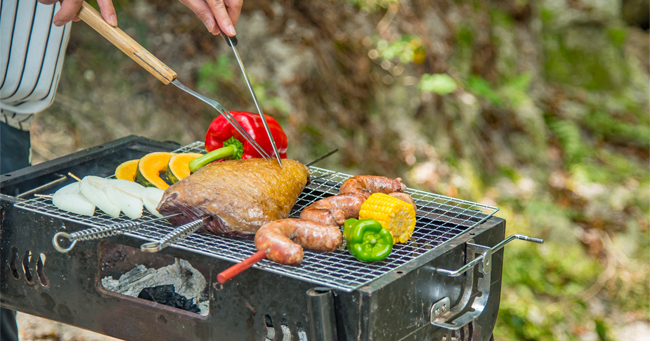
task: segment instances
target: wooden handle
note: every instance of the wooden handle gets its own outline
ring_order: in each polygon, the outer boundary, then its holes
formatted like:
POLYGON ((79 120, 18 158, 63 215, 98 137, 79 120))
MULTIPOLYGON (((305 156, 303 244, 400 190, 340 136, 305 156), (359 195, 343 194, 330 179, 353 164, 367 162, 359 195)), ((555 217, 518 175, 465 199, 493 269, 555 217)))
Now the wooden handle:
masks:
POLYGON ((236 264, 217 275, 218 282, 222 284, 228 281, 252 266, 254 264, 260 261, 266 257, 266 250, 261 250, 237 264, 236 264))
POLYGON ((111 26, 105 22, 100 13, 87 3, 83 2, 82 7, 78 14, 79 18, 90 26, 116 46, 145 69, 165 84, 168 84, 177 77, 177 74, 145 49, 133 39, 119 28, 111 26))

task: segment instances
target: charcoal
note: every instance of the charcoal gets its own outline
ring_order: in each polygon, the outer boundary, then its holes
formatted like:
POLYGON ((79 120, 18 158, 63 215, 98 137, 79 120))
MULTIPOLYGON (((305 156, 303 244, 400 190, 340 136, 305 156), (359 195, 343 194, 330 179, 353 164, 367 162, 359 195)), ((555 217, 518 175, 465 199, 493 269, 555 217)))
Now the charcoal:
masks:
POLYGON ((160 285, 158 286, 145 288, 139 293, 138 298, 149 300, 162 304, 196 313, 200 313, 199 307, 195 304, 193 299, 189 300, 183 296, 175 292, 173 285, 160 285))
POLYGON ((174 264, 157 269, 151 268, 147 268, 141 264, 121 275, 118 280, 110 276, 103 277, 101 281, 103 287, 110 291, 133 297, 137 297, 144 288, 166 285, 173 285, 177 293, 183 296, 197 305, 201 311, 201 316, 207 316, 209 311, 209 299, 205 291, 207 284, 204 276, 197 270, 192 267, 190 263, 185 260, 180 259, 176 259, 174 264))

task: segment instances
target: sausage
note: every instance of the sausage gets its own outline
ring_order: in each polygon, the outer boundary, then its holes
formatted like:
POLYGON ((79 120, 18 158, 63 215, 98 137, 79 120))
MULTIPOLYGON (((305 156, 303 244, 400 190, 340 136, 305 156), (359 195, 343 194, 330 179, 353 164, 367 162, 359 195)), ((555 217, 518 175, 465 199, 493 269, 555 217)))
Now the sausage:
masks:
POLYGON ((326 225, 316 222, 299 219, 281 219, 263 225, 257 232, 255 238, 255 245, 258 250, 267 250, 267 258, 276 262, 283 264, 291 265, 300 264, 304 255, 303 246, 306 248, 323 251, 335 251, 342 243, 342 235, 338 227, 326 225))
POLYGON ((348 179, 341 185, 339 193, 342 194, 359 194, 365 196, 366 200, 372 193, 380 193, 389 194, 395 192, 402 192, 406 189, 406 185, 403 184, 401 178, 392 179, 381 176, 374 176, 364 175, 362 176, 355 176, 348 179))
POLYGON ((300 218, 317 222, 327 225, 343 225, 346 219, 353 218, 358 218, 359 212, 362 204, 371 194, 379 192, 389 194, 412 205, 416 209, 413 199, 407 193, 402 193, 407 187, 401 182, 401 178, 392 179, 380 176, 357 176, 347 179, 341 186, 339 195, 322 199, 315 202, 301 211, 300 218))
POLYGON ((402 193, 406 188, 400 178, 392 179, 380 176, 354 176, 343 182, 338 195, 318 200, 301 211, 300 219, 284 219, 267 223, 258 230, 255 237, 255 244, 258 250, 267 250, 266 258, 279 263, 290 265, 300 264, 304 255, 303 248, 325 251, 335 251, 342 243, 342 235, 338 227, 350 218, 358 218, 359 212, 364 201, 373 193, 379 192, 391 195, 412 205, 416 209, 414 201, 408 194, 402 193))
POLYGON ((325 225, 336 226, 344 224, 345 220, 358 217, 361 206, 367 198, 362 195, 356 194, 344 194, 325 198, 317 201, 302 210, 300 217, 302 219, 318 222, 325 225))
POLYGON ((409 194, 402 192, 394 192, 389 194, 389 195, 401 200, 407 203, 411 204, 415 212, 417 212, 417 207, 414 200, 409 194))

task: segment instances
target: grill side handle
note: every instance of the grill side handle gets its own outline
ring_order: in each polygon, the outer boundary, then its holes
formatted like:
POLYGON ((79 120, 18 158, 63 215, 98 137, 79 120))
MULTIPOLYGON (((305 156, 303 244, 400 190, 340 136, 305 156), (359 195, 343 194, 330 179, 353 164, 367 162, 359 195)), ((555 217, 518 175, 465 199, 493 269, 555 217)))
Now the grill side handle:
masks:
POLYGON ((458 277, 474 267, 478 264, 482 276, 478 279, 476 290, 481 294, 477 296, 473 296, 474 271, 470 271, 466 277, 464 286, 463 295, 456 306, 452 307, 451 306, 449 297, 445 297, 434 303, 431 308, 430 313, 430 323, 434 326, 451 330, 456 330, 460 329, 474 320, 481 315, 487 304, 490 292, 492 261, 492 254, 502 249, 505 245, 514 240, 522 240, 542 244, 545 240, 518 234, 515 234, 508 237, 492 248, 470 242, 467 243, 467 263, 462 267, 456 270, 450 270, 437 268, 435 272, 452 277, 458 277), (472 309, 459 316, 456 316, 467 308, 470 303, 472 309))

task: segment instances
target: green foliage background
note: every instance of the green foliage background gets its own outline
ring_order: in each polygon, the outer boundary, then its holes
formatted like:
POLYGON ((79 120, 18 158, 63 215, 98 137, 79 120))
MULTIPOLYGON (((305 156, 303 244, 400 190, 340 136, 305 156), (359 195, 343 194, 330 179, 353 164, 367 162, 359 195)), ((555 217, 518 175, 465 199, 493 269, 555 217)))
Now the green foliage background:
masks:
MULTIPOLYGON (((544 245, 513 243, 505 249, 503 297, 495 336, 501 340, 614 340, 626 327, 639 322, 647 327, 650 319, 649 170, 648 33, 623 22, 623 1, 500 0, 472 0, 442 1, 357 0, 276 2, 263 0, 246 0, 238 31, 241 52, 265 112, 279 119, 290 138, 289 157, 307 162, 337 146, 341 151, 320 165, 353 174, 378 174, 403 177, 408 186, 500 207, 499 215, 507 220, 507 234, 522 233, 547 239, 544 245)), ((56 103, 38 118, 33 127, 35 161, 49 159, 130 134, 186 143, 201 139, 215 112, 174 89, 161 84, 80 22, 74 28, 56 103)), ((154 2, 115 0, 120 26, 178 73, 182 82, 236 110, 255 110, 231 54, 220 38, 211 36, 184 6, 172 0, 154 2)))

